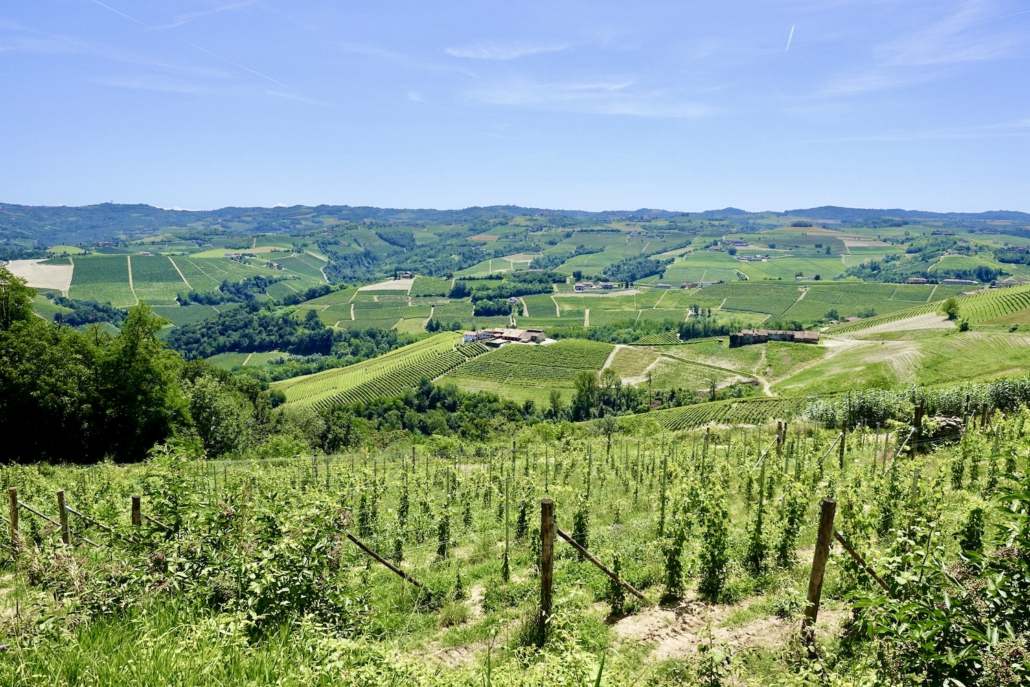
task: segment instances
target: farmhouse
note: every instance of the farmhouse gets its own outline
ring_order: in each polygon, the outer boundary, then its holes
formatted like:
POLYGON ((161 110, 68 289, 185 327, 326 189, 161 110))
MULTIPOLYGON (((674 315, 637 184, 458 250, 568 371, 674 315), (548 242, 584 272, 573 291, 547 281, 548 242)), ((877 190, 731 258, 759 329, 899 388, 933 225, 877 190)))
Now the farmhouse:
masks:
POLYGON ((493 328, 464 332, 462 343, 483 342, 487 345, 496 346, 511 342, 526 343, 538 343, 547 337, 543 330, 531 329, 493 328))
POLYGON ((738 347, 746 345, 765 343, 772 341, 817 344, 820 338, 818 332, 753 329, 746 329, 730 335, 730 347, 738 347))
POLYGON ((911 284, 927 284, 928 282, 927 278, 917 277, 910 277, 906 279, 906 283, 911 284))
POLYGON ((606 290, 611 290, 614 288, 614 284, 610 282, 592 283, 594 282, 577 282, 574 287, 575 291, 606 290))
POLYGON ((976 285, 980 283, 975 280, 965 279, 946 279, 942 280, 942 284, 959 285, 976 285))

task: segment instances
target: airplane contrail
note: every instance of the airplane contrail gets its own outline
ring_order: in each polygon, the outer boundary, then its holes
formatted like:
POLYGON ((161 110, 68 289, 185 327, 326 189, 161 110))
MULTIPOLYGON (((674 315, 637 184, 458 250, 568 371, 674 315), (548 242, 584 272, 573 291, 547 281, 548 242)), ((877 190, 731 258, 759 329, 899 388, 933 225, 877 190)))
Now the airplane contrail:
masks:
POLYGON ((795 27, 793 24, 788 38, 788 41, 785 52, 788 52, 789 50, 795 27))
MULTIPOLYGON (((268 80, 278 85, 287 88, 291 87, 267 75, 230 60, 196 44, 176 36, 172 36, 177 40, 220 60, 238 68, 268 80)), ((110 6, 103 3, 98 0, 89 0, 92 2, 120 16, 155 31, 158 28, 117 10, 110 6)))

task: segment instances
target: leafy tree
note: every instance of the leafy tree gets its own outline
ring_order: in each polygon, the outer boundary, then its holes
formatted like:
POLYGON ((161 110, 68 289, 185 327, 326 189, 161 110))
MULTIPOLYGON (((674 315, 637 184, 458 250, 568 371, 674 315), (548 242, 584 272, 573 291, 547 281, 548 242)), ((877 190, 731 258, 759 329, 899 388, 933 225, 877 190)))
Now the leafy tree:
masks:
POLYGON ((166 321, 155 315, 148 305, 142 304, 132 309, 119 336, 102 349, 98 358, 98 366, 102 382, 100 392, 104 402, 104 415, 101 425, 110 442, 109 451, 122 461, 141 460, 150 448, 171 434, 175 427, 187 421, 187 405, 177 381, 181 358, 166 348, 156 335, 166 321))
POLYGON ((950 297, 945 302, 943 306, 943 310, 947 316, 948 319, 953 321, 959 316, 960 308, 959 304, 956 298, 950 297))
POLYGON ((31 303, 36 291, 28 287, 24 279, 15 276, 8 270, 0 265, 0 330, 8 330, 17 321, 25 321, 32 317, 31 303))

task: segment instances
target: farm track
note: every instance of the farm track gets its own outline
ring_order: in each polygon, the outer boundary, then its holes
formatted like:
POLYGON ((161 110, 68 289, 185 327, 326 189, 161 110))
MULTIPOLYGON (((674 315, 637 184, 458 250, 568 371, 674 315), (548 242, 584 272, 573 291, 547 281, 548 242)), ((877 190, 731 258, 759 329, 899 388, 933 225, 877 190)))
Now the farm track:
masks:
POLYGON ((135 292, 133 282, 132 272, 131 257, 127 255, 128 281, 129 288, 133 295, 136 306, 140 302, 138 297, 135 292))
POLYGON ((551 299, 553 303, 554 301, 556 312, 556 317, 559 318, 561 317, 560 307, 552 294, 551 299))
POLYGON ((167 256, 169 260, 178 273, 180 277, 189 289, 193 291, 193 288, 185 277, 180 269, 171 256, 167 256))
POLYGON ((604 370, 611 366, 613 362, 615 357, 619 350, 624 348, 628 348, 628 346, 621 344, 616 344, 615 346, 607 358, 604 364, 599 372, 604 370))

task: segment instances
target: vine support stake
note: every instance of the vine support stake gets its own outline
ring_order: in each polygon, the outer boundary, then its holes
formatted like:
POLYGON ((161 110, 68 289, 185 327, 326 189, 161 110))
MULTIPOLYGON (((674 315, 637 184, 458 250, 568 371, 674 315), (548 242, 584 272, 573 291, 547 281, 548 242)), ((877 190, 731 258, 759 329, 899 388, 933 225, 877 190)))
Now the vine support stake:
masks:
POLYGON ((552 595, 555 526, 554 513, 554 502, 550 499, 542 499, 541 504, 541 588, 538 644, 542 646, 545 640, 547 624, 550 618, 552 607, 552 595))
POLYGON ((68 522, 68 515, 65 502, 65 495, 63 490, 57 490, 57 501, 62 541, 66 546, 70 544, 70 534, 68 522))
POLYGON ((19 553, 20 545, 19 523, 18 519, 19 515, 17 489, 16 487, 9 487, 10 511, 9 509, 10 530, 10 534, 12 550, 12 557, 17 558, 19 553))
POLYGON ((838 448, 838 459, 839 469, 843 471, 846 450, 847 436, 847 426, 846 422, 842 424, 842 430, 840 436, 840 440, 838 448))
POLYGON ((135 495, 131 497, 131 512, 132 526, 137 527, 141 527, 142 522, 141 511, 141 497, 135 495))
POLYGON ((821 600, 821 595, 826 563, 833 538, 833 524, 836 506, 836 501, 830 497, 821 501, 821 513, 817 539, 810 576, 807 598, 808 604, 805 610, 802 625, 802 629, 810 634, 812 633, 812 626, 816 623, 821 600))

